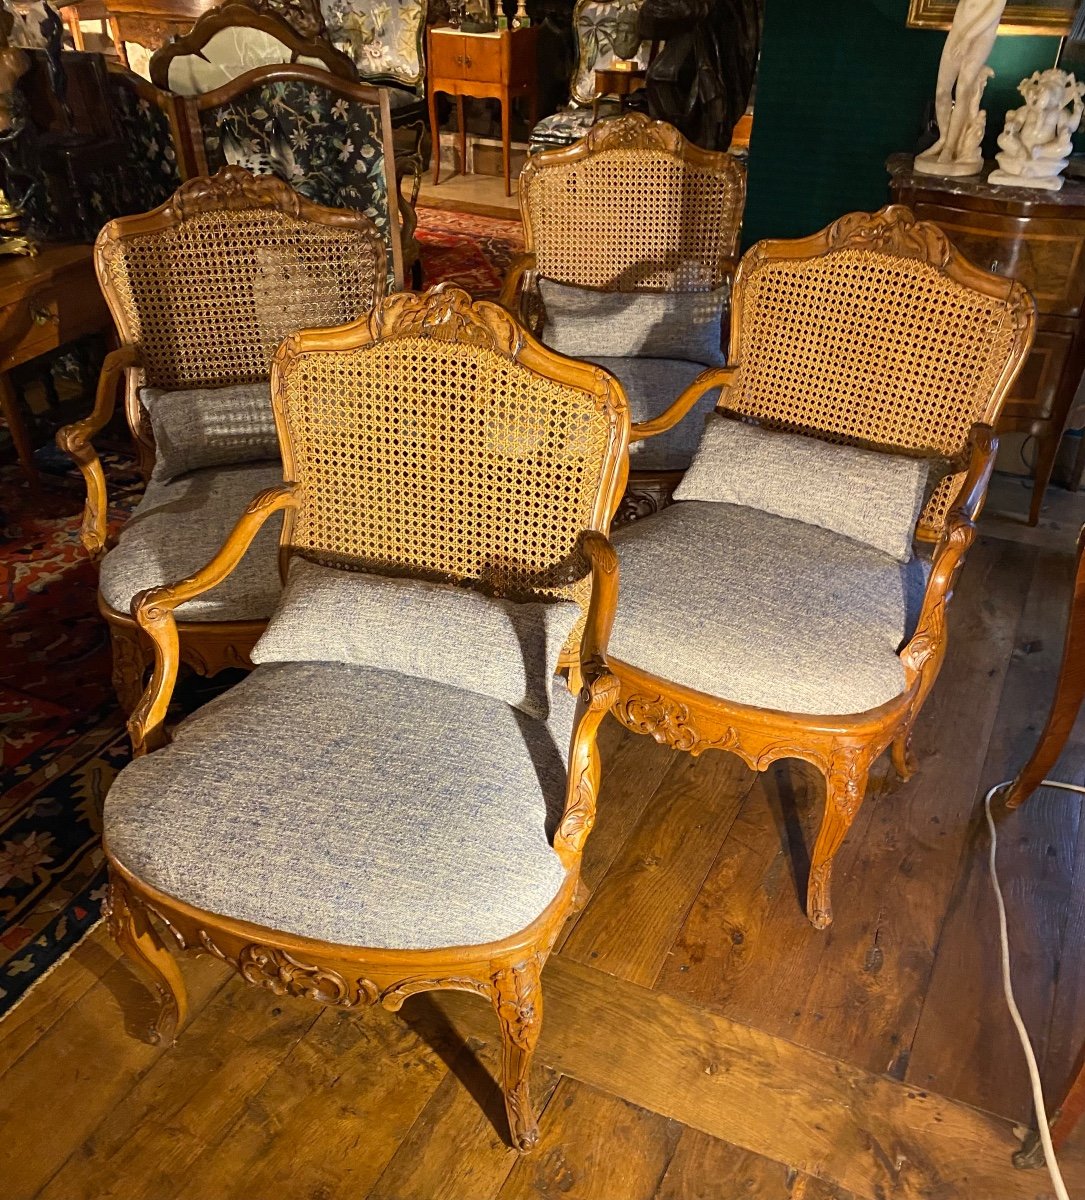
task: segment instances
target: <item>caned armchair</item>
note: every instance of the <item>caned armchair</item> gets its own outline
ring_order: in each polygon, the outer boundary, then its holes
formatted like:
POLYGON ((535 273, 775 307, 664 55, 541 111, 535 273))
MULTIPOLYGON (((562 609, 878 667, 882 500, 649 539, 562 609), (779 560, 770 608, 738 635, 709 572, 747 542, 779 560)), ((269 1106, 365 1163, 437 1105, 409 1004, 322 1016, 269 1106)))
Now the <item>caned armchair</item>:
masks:
MULTIPOLYGON (((502 303, 528 323, 543 341, 561 347, 550 335, 556 314, 547 314, 539 289, 555 284, 584 289, 584 343, 568 351, 605 367, 618 377, 628 395, 633 426, 658 418, 687 388, 697 389, 700 417, 710 410, 713 398, 700 384, 705 364, 678 350, 649 358, 610 352, 599 292, 672 296, 717 303, 715 347, 720 362, 727 291, 733 271, 745 200, 744 166, 727 154, 705 151, 688 142, 671 125, 629 112, 595 127, 575 145, 534 155, 522 170, 519 193, 526 252, 510 267, 501 297, 502 303)), ((648 441, 638 438, 631 447, 631 478, 621 517, 646 516, 666 500, 689 461, 698 439, 696 417, 648 441)), ((681 326, 689 314, 675 313, 669 319, 681 326)))
MULTIPOLYGON (((614 713, 627 728, 696 755, 712 748, 734 753, 759 772, 781 757, 807 760, 826 778, 826 799, 808 876, 807 915, 819 929, 832 923, 830 885, 833 860, 865 796, 870 765, 888 748, 902 780, 914 771, 910 733, 947 652, 947 608, 987 490, 997 444, 992 427, 1032 341, 1033 301, 1018 283, 978 270, 955 251, 941 230, 897 206, 872 214, 856 213, 803 240, 761 242, 745 254, 734 281, 728 366, 705 374, 697 387, 721 389, 719 404, 672 506, 616 535, 624 585, 608 659, 622 691, 614 713), (912 539, 935 549, 926 560, 912 539), (898 532, 885 529, 891 510, 898 532)), ((692 388, 656 421, 633 429, 633 438, 661 436, 695 408, 698 388, 692 388)))
MULTIPOLYGON (((617 689, 603 659, 617 591, 617 563, 605 533, 621 491, 629 423, 621 390, 605 372, 548 353, 499 307, 443 285, 426 294, 395 294, 353 326, 291 335, 276 354, 272 387, 285 481, 256 495, 215 557, 188 578, 141 594, 135 617, 155 646, 155 674, 129 725, 137 758, 117 777, 105 801, 104 834, 110 874, 110 927, 121 948, 154 986, 160 1009, 149 1039, 169 1039, 186 1015, 184 982, 155 922, 183 949, 214 954, 258 986, 345 1009, 376 1004, 396 1011, 414 993, 443 988, 473 991, 493 1003, 503 1041, 502 1082, 513 1142, 524 1150, 537 1139, 527 1077, 543 1014, 539 973, 563 923, 578 901, 581 849, 593 822, 599 774, 596 732, 617 689), (266 637, 280 640, 243 681, 183 722, 170 742, 164 724, 179 662, 176 610, 238 572, 265 524, 284 512, 279 555, 287 591, 266 637), (576 697, 517 641, 512 655, 536 682, 554 681, 548 710, 529 714, 486 688, 502 683, 477 666, 492 655, 476 624, 440 619, 429 602, 470 613, 540 609, 582 629, 573 658, 576 697), (348 597, 337 621, 324 621, 312 598, 293 611, 286 599, 300 576, 348 597), (424 665, 456 645, 458 686, 424 665), (389 591, 396 598, 380 622, 358 609, 389 591), (298 617, 291 646, 278 633, 291 611, 298 617)), ((563 631, 546 653, 551 664, 566 637, 563 631)))
MULTIPOLYGON (((125 711, 131 711, 141 694, 152 651, 130 613, 137 592, 189 574, 208 560, 255 491, 282 479, 268 387, 272 356, 284 336, 300 328, 354 320, 384 294, 385 260, 382 239, 364 215, 314 205, 273 176, 257 177, 231 166, 211 178, 196 178, 182 185, 167 203, 148 213, 117 219, 104 226, 96 242, 96 271, 119 334, 120 347, 106 356, 91 416, 59 431, 58 444, 76 460, 88 487, 80 537, 89 554, 100 561, 99 607, 112 632, 114 686, 125 711), (119 386, 147 490, 114 545, 104 471, 92 441, 113 417, 119 386), (156 446, 156 428, 167 443, 156 446)), ((178 613, 179 658, 202 674, 248 664, 248 655, 279 595, 274 534, 269 530, 229 585, 200 598, 178 613)))

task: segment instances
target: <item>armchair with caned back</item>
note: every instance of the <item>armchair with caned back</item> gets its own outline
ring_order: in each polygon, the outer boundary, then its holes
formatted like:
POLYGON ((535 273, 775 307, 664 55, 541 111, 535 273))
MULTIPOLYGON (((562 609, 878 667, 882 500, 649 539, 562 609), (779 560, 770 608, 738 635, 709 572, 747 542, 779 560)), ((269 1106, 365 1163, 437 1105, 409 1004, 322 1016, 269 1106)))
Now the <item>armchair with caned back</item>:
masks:
MULTIPOLYGON (((757 772, 786 757, 810 762, 826 780, 826 800, 808 876, 807 915, 817 928, 832 922, 830 883, 833 861, 864 797, 871 765, 888 747, 902 780, 913 773, 910 734, 947 651, 947 607, 985 496, 997 446, 992 427, 1032 341, 1035 309, 1022 285, 971 266, 934 224, 916 221, 907 209, 892 206, 874 214, 856 213, 803 240, 759 242, 743 258, 734 281, 728 366, 707 373, 698 386, 721 389, 718 407, 671 507, 616 536, 624 586, 608 659, 622 691, 614 713, 627 728, 696 755, 713 748, 736 754, 757 772)), ((633 438, 661 437, 696 406, 697 391, 692 388, 660 418, 633 430, 633 438)))
POLYGON ((503 1042, 501 1078, 513 1143, 526 1150, 538 1137, 527 1077, 542 1018, 541 967, 578 898, 581 849, 593 823, 599 774, 596 732, 616 691, 603 656, 616 602, 617 563, 605 533, 622 490, 629 421, 620 387, 604 371, 549 353, 501 308, 444 285, 424 295, 397 293, 353 326, 291 335, 275 356, 272 389, 285 481, 258 494, 215 556, 187 579, 142 593, 135 605, 136 622, 154 642, 156 671, 129 725, 137 758, 112 783, 102 822, 110 876, 110 931, 154 987, 160 1003, 150 1040, 169 1039, 186 1016, 185 985, 152 919, 159 919, 182 949, 214 954, 257 986, 348 1010, 378 1003, 395 1011, 414 993, 443 988, 473 991, 494 1005, 503 1042), (183 722, 169 741, 164 723, 179 664, 176 610, 230 582, 270 522, 283 512, 278 558, 286 588, 251 675, 183 722), (517 622, 510 659, 477 630, 527 611, 560 617, 563 629, 536 658, 532 630, 517 622), (552 674, 558 651, 571 632, 576 697, 552 674), (539 710, 518 701, 524 675, 550 695, 539 710), (337 620, 321 605, 340 596, 337 620))
MULTIPOLYGON (((713 399, 698 384, 706 363, 678 352, 651 358, 608 351, 600 292, 695 298, 699 294, 720 306, 714 345, 721 361, 727 291, 734 268, 745 199, 745 168, 729 154, 700 150, 669 125, 635 112, 598 125, 573 146, 534 155, 522 170, 519 193, 526 252, 509 268, 501 302, 528 322, 544 342, 563 348, 549 333, 556 313, 547 314, 540 292, 548 286, 567 297, 567 288, 583 289, 585 343, 568 351, 613 371, 626 389, 634 426, 655 419, 689 387, 698 387, 700 415, 710 410, 713 399)), ((647 515, 664 503, 687 465, 697 440, 696 417, 650 441, 636 440, 632 446, 630 486, 621 516, 647 515)), ((672 317, 681 326, 686 317, 672 317)))
MULTIPOLYGON (((95 245, 97 275, 118 331, 120 346, 105 359, 93 413, 58 433, 58 444, 77 461, 89 490, 80 534, 87 551, 100 562, 99 606, 112 632, 114 685, 127 712, 138 700, 152 655, 129 610, 138 592, 191 573, 209 558, 254 492, 282 479, 268 388, 272 356, 283 337, 299 328, 340 324, 364 314, 385 290, 384 244, 371 223, 359 213, 325 208, 306 200, 278 179, 228 167, 213 177, 189 180, 165 204, 148 213, 122 218, 105 225, 95 245), (125 410, 148 489, 114 543, 105 477, 92 440, 112 420, 118 387, 123 387, 125 410)), ((203 674, 248 664, 248 653, 276 602, 279 588, 273 532, 269 530, 230 584, 186 606, 179 614, 180 659, 203 674)))

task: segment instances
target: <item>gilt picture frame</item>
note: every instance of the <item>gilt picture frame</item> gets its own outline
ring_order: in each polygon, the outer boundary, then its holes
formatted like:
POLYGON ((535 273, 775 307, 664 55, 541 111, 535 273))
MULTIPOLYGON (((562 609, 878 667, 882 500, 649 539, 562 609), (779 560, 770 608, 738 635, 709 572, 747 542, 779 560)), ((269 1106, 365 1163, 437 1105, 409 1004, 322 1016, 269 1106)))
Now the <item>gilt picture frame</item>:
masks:
MULTIPOLYGON (((999 34, 1016 34, 1062 36, 1068 32, 1079 0, 1012 0, 1007 5, 999 26, 999 34)), ((906 23, 907 27, 946 30, 951 26, 958 0, 910 0, 906 23)))

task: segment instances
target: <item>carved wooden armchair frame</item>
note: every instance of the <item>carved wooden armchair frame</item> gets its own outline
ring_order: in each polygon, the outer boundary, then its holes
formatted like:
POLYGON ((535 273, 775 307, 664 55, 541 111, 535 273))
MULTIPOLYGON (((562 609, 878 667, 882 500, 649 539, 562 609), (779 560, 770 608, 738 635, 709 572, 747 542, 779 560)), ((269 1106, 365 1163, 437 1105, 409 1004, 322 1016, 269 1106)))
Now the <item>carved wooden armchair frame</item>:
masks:
MULTIPOLYGON (((287 482, 255 497, 214 559, 188 579, 144 592, 133 605, 137 622, 154 644, 155 664, 151 683, 128 724, 136 756, 152 753, 168 741, 165 721, 179 665, 179 631, 173 612, 178 605, 221 582, 238 563, 260 527, 273 513, 286 510, 279 557, 283 573, 295 553, 331 564, 372 563, 377 536, 358 530, 357 558, 345 557, 341 544, 329 549, 318 513, 322 494, 351 487, 345 476, 333 490, 329 475, 342 468, 318 466, 303 428, 306 389, 324 376, 319 361, 307 376, 308 360, 338 358, 347 372, 373 347, 388 339, 409 338, 419 346, 414 363, 441 352, 424 345, 470 344, 491 362, 498 356, 539 376, 531 387, 559 384, 545 399, 555 408, 573 403, 590 423, 594 462, 583 472, 579 495, 567 493, 552 510, 524 504, 521 557, 509 557, 505 594, 562 594, 579 599, 586 613, 576 666, 579 695, 573 731, 564 811, 552 843, 566 873, 557 895, 537 919, 515 936, 485 945, 429 950, 362 949, 297 936, 194 908, 142 882, 110 856, 110 930, 124 952, 153 986, 160 1006, 149 1040, 170 1040, 186 1015, 185 991, 179 969, 150 918, 159 919, 182 949, 210 953, 230 964, 248 981, 278 994, 288 993, 345 1009, 378 1003, 394 1011, 413 993, 443 988, 471 991, 491 1000, 503 1037, 502 1082, 513 1143, 522 1150, 534 1145, 538 1130, 528 1091, 528 1071, 542 1021, 540 971, 566 918, 581 903, 579 875, 582 846, 593 824, 600 768, 595 734, 618 689, 605 664, 605 651, 617 600, 618 562, 605 533, 621 493, 627 458, 628 417, 620 387, 602 370, 558 357, 537 343, 495 303, 473 302, 459 289, 441 286, 424 295, 400 294, 387 298, 370 316, 343 328, 292 334, 276 353, 273 369, 274 405, 287 482), (559 562, 540 568, 532 539, 552 512, 554 535, 543 556, 556 552, 559 562), (568 563, 576 558, 576 581, 553 586, 553 578, 569 579, 568 563), (291 405, 298 408, 297 427, 291 419, 291 405)), ((426 564, 435 552, 424 530, 397 566, 433 575, 426 564)), ((456 537, 489 545, 475 530, 461 530, 456 537)))
MULTIPOLYGON (((1029 351, 1036 321, 1032 298, 1019 283, 978 269, 965 259, 934 224, 916 221, 908 209, 891 205, 874 214, 851 213, 810 238, 759 242, 744 257, 735 276, 728 366, 706 371, 701 380, 655 421, 633 427, 632 439, 652 436, 678 423, 705 389, 721 388, 717 410, 766 425, 841 443, 935 457, 950 465, 920 515, 915 537, 934 544, 931 568, 915 631, 899 652, 906 682, 900 696, 868 712, 842 716, 795 714, 748 706, 690 689, 611 658, 611 669, 620 682, 620 698, 613 711, 627 728, 696 755, 713 748, 736 754, 752 769, 760 772, 780 758, 800 758, 814 765, 827 779, 824 814, 811 858, 806 914, 818 929, 832 923, 830 887, 833 860, 864 798, 870 766, 889 747, 899 778, 907 781, 917 767, 909 744, 914 723, 937 677, 947 646, 946 612, 964 556, 973 541, 998 447, 993 429, 1009 389, 1029 351), (891 278, 893 262, 926 264, 941 274, 946 306, 933 317, 935 331, 950 344, 956 335, 954 301, 968 292, 990 300, 991 343, 978 385, 957 403, 956 421, 921 408, 902 414, 879 410, 876 383, 865 396, 848 396, 849 408, 819 379, 815 363, 798 358, 789 364, 791 380, 800 380, 803 394, 790 408, 773 388, 787 373, 773 374, 772 361, 787 354, 799 324, 817 314, 774 306, 762 273, 778 264, 794 264, 796 272, 824 257, 838 256, 842 266, 879 256, 891 278), (746 359, 761 356, 765 370, 750 382, 746 359)), ((912 375, 918 391, 927 383, 924 370, 912 375)), ((887 370, 907 368, 900 362, 883 364, 887 370)), ((842 342, 835 353, 851 353, 842 342)))
MULTIPOLYGON (((91 441, 113 418, 119 387, 123 386, 125 411, 144 479, 149 479, 155 460, 154 434, 139 395, 143 387, 215 387, 270 378, 271 361, 281 335, 266 330, 261 345, 241 339, 226 352, 204 353, 197 323, 179 340, 161 335, 173 322, 168 290, 163 290, 158 302, 138 300, 133 293, 129 252, 136 251, 150 271, 170 272, 169 238, 190 223, 197 240, 201 220, 231 222, 253 212, 282 215, 289 222, 313 223, 336 233, 357 272, 371 264, 372 276, 360 311, 384 295, 384 242, 362 213, 326 208, 308 201, 275 176, 254 176, 240 168, 230 166, 211 178, 196 178, 184 183, 164 205, 147 213, 117 219, 104 226, 94 246, 98 279, 116 326, 120 345, 105 357, 91 415, 58 431, 57 444, 76 461, 88 487, 80 535, 87 552, 97 560, 110 548, 108 495, 102 464, 91 441)), ((228 666, 249 666, 248 653, 265 626, 265 621, 179 621, 180 661, 209 676, 228 666)), ((131 614, 113 610, 99 598, 99 608, 109 625, 113 650, 113 681, 123 708, 130 713, 141 694, 152 651, 131 614)), ((215 247, 208 244, 208 268, 215 268, 215 247)), ((239 321, 244 310, 246 294, 236 296, 239 321)), ((189 277, 185 282, 199 295, 200 279, 189 277)), ((229 273, 236 279, 237 260, 232 260, 229 273)))
POLYGON ((348 81, 357 81, 357 70, 350 58, 335 48, 327 39, 316 34, 305 36, 284 18, 237 1, 209 10, 198 19, 189 32, 159 48, 150 59, 150 76, 152 84, 165 91, 175 91, 169 83, 170 67, 175 59, 193 56, 203 57, 202 50, 215 36, 227 29, 250 29, 271 35, 283 45, 291 56, 283 62, 294 64, 303 59, 317 59, 330 74, 348 81))
MULTIPOLYGON (((585 137, 569 146, 532 155, 521 172, 519 190, 526 251, 509 267, 500 301, 538 333, 543 309, 538 292, 538 277, 605 291, 706 291, 724 286, 734 273, 747 181, 743 165, 728 154, 702 150, 667 123, 631 112, 593 127, 585 137), (663 247, 661 258, 649 258, 655 245, 663 247), (599 237, 600 221, 605 221, 609 236, 599 237), (679 213, 678 223, 667 218, 679 213)), ((682 471, 632 471, 627 505, 652 512, 675 489, 682 471)), ((675 402, 693 402, 706 392, 700 377, 675 402)))

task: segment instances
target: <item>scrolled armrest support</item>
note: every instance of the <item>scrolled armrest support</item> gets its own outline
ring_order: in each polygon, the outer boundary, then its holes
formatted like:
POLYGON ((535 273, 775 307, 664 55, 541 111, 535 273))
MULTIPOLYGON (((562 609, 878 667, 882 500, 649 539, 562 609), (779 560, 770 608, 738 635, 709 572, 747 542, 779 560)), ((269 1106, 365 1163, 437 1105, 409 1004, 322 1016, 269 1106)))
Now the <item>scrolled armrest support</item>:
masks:
POLYGON ((524 279, 528 272, 534 270, 536 265, 536 256, 532 251, 517 257, 509 267, 499 297, 499 303, 515 317, 520 318, 521 294, 524 279))
POLYGON ((56 435, 56 444, 76 462, 86 482, 87 493, 80 533, 81 540, 90 557, 98 558, 104 551, 108 534, 108 501, 105 477, 99 457, 90 440, 107 425, 115 410, 118 387, 125 372, 140 365, 139 351, 133 346, 124 346, 107 354, 100 373, 94 408, 88 417, 61 428, 56 435))
POLYGON ((976 423, 969 432, 970 458, 966 476, 957 499, 947 515, 942 533, 936 547, 919 617, 914 634, 900 654, 910 681, 932 660, 938 665, 945 651, 947 634, 946 612, 963 559, 976 537, 976 521, 983 507, 998 448, 998 440, 992 426, 976 423))
POLYGON ((174 610, 180 605, 218 585, 232 572, 248 549, 260 528, 275 513, 296 504, 296 484, 284 484, 260 492, 249 504, 220 549, 206 565, 186 579, 140 592, 132 601, 132 616, 153 643, 154 669, 146 691, 127 722, 135 756, 141 756, 165 744, 165 719, 175 686, 179 665, 178 633, 174 610))
POLYGON ((649 421, 634 423, 631 427, 631 441, 637 441, 663 433, 672 428, 691 411, 704 394, 714 388, 723 388, 731 383, 735 371, 734 367, 709 367, 702 372, 683 390, 672 404, 658 416, 649 421))
POLYGON ((582 537, 581 546, 591 566, 592 592, 581 642, 579 670, 580 689, 570 750, 566 806, 554 840, 554 847, 565 866, 570 868, 578 859, 584 843, 594 823, 600 774, 596 735, 602 720, 618 699, 620 688, 619 681, 607 668, 605 654, 617 607, 619 569, 617 554, 606 536, 596 531, 590 531, 582 537))

